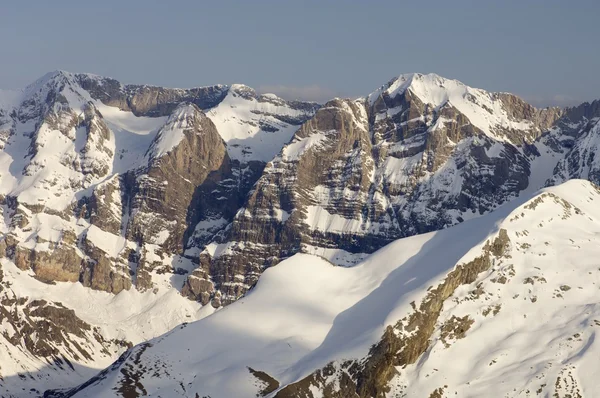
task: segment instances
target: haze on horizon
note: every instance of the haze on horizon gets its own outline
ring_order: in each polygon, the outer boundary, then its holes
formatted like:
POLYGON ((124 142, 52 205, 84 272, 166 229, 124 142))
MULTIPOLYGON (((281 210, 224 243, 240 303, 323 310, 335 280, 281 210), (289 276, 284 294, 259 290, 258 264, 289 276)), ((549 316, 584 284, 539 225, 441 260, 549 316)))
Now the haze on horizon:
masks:
POLYGON ((319 2, 311 0, 295 3, 266 0, 213 2, 178 1, 170 2, 132 0, 128 1, 79 2, 68 0, 60 2, 10 1, 0 6, 0 35, 3 63, 0 75, 0 88, 21 88, 48 72, 57 69, 111 76, 125 83, 151 84, 172 87, 189 87, 225 83, 244 83, 262 92, 273 92, 285 98, 324 101, 335 96, 353 97, 367 94, 394 76, 408 72, 436 73, 485 90, 513 92, 537 106, 567 106, 600 98, 600 52, 596 50, 600 29, 597 18, 600 13, 600 3, 592 0, 563 1, 549 0, 488 2, 459 0, 453 2, 429 1, 426 5, 380 0, 370 2, 346 1, 319 2))

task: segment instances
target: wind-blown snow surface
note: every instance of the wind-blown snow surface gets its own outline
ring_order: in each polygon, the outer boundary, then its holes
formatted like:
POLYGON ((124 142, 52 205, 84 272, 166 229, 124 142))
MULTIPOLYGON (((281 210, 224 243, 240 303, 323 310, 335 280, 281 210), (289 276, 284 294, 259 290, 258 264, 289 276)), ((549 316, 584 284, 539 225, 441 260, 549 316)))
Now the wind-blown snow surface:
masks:
POLYGON ((252 397, 263 387, 247 368, 265 372, 284 386, 301 379, 332 361, 364 358, 369 348, 381 338, 385 326, 392 325, 412 311, 412 302, 420 303, 431 286, 437 286, 456 265, 468 262, 481 254, 484 244, 504 228, 510 240, 510 250, 473 283, 459 287, 445 303, 428 350, 416 363, 398 370, 389 396, 423 397, 442 387, 441 396, 477 397, 488 396, 491 390, 497 397, 540 396, 591 396, 599 389, 597 359, 600 353, 595 338, 600 322, 598 295, 600 276, 597 259, 600 254, 600 190, 587 181, 574 180, 509 203, 489 214, 445 230, 399 240, 374 253, 353 268, 336 267, 319 257, 299 254, 266 271, 253 291, 237 302, 200 321, 177 329, 134 349, 125 359, 74 396, 79 397, 119 397, 115 389, 128 387, 152 397, 169 396, 252 397), (473 322, 462 339, 441 333, 442 327, 453 316, 468 316, 473 322))

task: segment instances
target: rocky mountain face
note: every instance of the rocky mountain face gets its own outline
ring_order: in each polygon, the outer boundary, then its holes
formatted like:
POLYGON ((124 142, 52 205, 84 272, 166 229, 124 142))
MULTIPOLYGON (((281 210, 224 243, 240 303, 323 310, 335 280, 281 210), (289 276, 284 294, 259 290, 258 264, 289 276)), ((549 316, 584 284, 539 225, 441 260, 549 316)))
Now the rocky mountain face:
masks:
POLYGON ((598 136, 600 132, 600 99, 590 103, 586 103, 574 108, 568 108, 565 112, 565 116, 551 132, 552 137, 556 140, 560 140, 564 148, 564 158, 560 160, 553 171, 553 175, 548 184, 557 184, 573 178, 580 178, 587 179, 596 183, 600 183, 600 168, 596 155, 598 148, 598 136))
MULTIPOLYGON (((435 75, 410 74, 397 77, 367 96, 355 100, 334 99, 323 105, 282 99, 238 84, 184 89, 122 84, 114 79, 59 71, 50 73, 21 91, 0 91, 0 261, 5 270, 2 313, 19 312, 32 330, 43 327, 49 348, 41 351, 11 336, 24 325, 11 327, 0 341, 25 354, 12 356, 10 370, 25 374, 57 358, 93 368, 103 367, 127 346, 159 335, 184 321, 195 320, 237 300, 256 284, 264 270, 299 252, 317 255, 346 268, 358 264, 372 253, 398 239, 440 230, 493 211, 503 204, 546 187, 578 177, 600 183, 597 157, 600 101, 566 109, 537 109, 512 94, 487 92, 435 75), (77 331, 35 326, 33 320, 45 318, 50 324, 57 310, 77 331), (84 300, 101 303, 122 317, 91 316, 84 300), (147 331, 127 332, 116 319, 152 323, 147 331), (51 307, 42 318, 26 315, 41 307, 51 307), (72 348, 72 336, 91 358, 72 348), (136 304, 124 310, 122 296, 136 304), (77 289, 73 298, 65 299, 68 289, 77 289), (168 312, 165 322, 155 321, 168 312)), ((54 361, 44 378, 62 372, 54 361)))
MULTIPOLYGON (((148 279, 148 270, 163 264, 165 255, 183 254, 186 248, 200 247, 231 220, 249 189, 262 171, 264 152, 252 157, 253 143, 243 146, 245 156, 228 152, 227 140, 244 133, 250 139, 263 140, 259 135, 274 135, 281 129, 292 129, 312 116, 317 105, 284 101, 273 96, 258 96, 246 86, 218 86, 187 90, 139 86, 124 86, 112 79, 57 72, 46 76, 22 92, 20 98, 2 112, 3 164, 2 202, 5 214, 3 248, 21 269, 32 269, 39 278, 50 281, 80 281, 86 286, 115 293, 128 288, 139 278, 142 290, 153 286, 148 279), (217 105, 222 105, 228 112, 241 105, 245 106, 241 114, 223 121, 217 105), (53 229, 51 238, 43 229, 50 219, 61 227, 53 229), (201 109, 209 110, 224 133, 220 134, 212 120, 201 109), (252 117, 244 119, 246 113, 260 119, 258 124, 252 117)), ((240 148, 236 140, 231 147, 240 148)))
MULTIPOLYGON (((268 165, 229 228, 201 253, 201 266, 189 277, 184 293, 193 298, 205 297, 209 294, 217 298, 217 303, 234 301, 255 283, 262 270, 297 252, 318 254, 339 265, 353 265, 366 255, 399 238, 441 229, 490 211, 529 188, 539 189, 544 185, 532 180, 531 163, 542 156, 536 146, 542 135, 558 123, 567 124, 566 117, 576 117, 577 111, 565 112, 556 108, 537 110, 514 95, 487 93, 435 75, 414 74, 398 77, 368 96, 354 101, 337 99, 327 103, 297 131, 292 140, 268 165)), ((563 151, 559 144, 554 150, 563 151)))

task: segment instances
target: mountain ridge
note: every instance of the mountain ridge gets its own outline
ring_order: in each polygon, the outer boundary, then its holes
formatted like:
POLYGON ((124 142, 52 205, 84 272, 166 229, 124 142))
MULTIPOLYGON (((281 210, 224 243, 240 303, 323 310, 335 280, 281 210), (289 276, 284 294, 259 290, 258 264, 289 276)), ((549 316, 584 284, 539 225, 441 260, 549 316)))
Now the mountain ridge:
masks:
MULTIPOLYGON (((537 109, 512 94, 486 92, 436 75, 404 74, 359 99, 334 99, 324 104, 286 100, 239 85, 176 89, 142 85, 124 85, 112 78, 55 71, 29 86, 28 96, 12 108, 2 104, 15 102, 15 93, 0 97, 0 209, 0 270, 4 275, 0 288, 1 307, 14 330, 38 330, 40 341, 53 348, 41 351, 14 338, 0 337, 0 343, 10 354, 0 372, 29 374, 35 388, 54 379, 83 381, 75 372, 55 364, 34 376, 33 370, 43 364, 68 360, 81 366, 103 368, 127 347, 155 337, 183 322, 198 320, 240 299, 261 280, 262 272, 296 254, 317 255, 338 266, 351 267, 362 262, 379 249, 400 239, 441 230, 482 216, 549 185, 583 177, 599 184, 600 168, 597 158, 600 110, 598 101, 563 110, 556 108, 537 109), (76 327, 69 332, 53 326, 63 304, 76 327), (85 300, 96 301, 107 307, 101 316, 91 318, 85 300), (118 320, 126 318, 150 325, 143 333, 127 322, 128 331, 118 320), (73 341, 88 350, 89 357, 74 354, 73 341), (53 339, 57 329, 76 338, 53 339), (42 305, 38 291, 52 291, 42 305), (60 299, 71 288, 75 299, 60 299), (125 297, 133 304, 129 310, 121 305, 125 297), (31 311, 45 315, 31 320, 31 311), (98 327, 98 335, 85 332, 98 327)), ((48 388, 68 387, 55 383, 48 388)))
POLYGON ((225 293, 228 303, 255 283, 259 271, 296 252, 318 253, 339 265, 358 262, 364 253, 369 253, 395 239, 442 228, 490 210, 528 188, 531 162, 541 157, 539 149, 546 150, 546 144, 535 144, 552 124, 560 120, 563 113, 555 108, 539 110, 504 95, 495 95, 460 84, 461 109, 469 113, 477 112, 479 123, 475 126, 466 114, 443 98, 436 103, 412 94, 412 87, 416 77, 435 83, 437 88, 420 90, 434 93, 445 83, 459 84, 433 75, 412 75, 392 80, 369 96, 356 100, 331 100, 296 132, 295 137, 266 168, 244 210, 236 215, 230 228, 203 252, 205 266, 192 273, 185 291, 191 296, 225 293), (222 292, 218 285, 228 286, 231 282, 235 285, 222 292), (206 279, 211 272, 220 278, 206 279), (317 164, 326 167, 314 169, 317 164))

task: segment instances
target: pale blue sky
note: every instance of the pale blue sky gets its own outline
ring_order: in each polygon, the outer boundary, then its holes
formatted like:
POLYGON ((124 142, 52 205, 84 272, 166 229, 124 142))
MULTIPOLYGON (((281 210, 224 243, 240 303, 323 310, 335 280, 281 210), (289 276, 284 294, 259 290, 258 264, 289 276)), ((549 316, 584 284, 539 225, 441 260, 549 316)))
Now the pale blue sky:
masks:
POLYGON ((488 90, 513 92, 538 105, 570 104, 600 98, 600 0, 512 0, 380 1, 376 0, 340 1, 177 1, 130 0, 56 1, 0 0, 0 88, 21 88, 48 71, 62 69, 74 72, 88 72, 114 77, 125 83, 143 83, 176 87, 188 87, 224 83, 243 83, 263 91, 274 91, 285 97, 321 100, 334 96, 354 96, 365 95, 398 74, 410 72, 433 72, 488 90))

